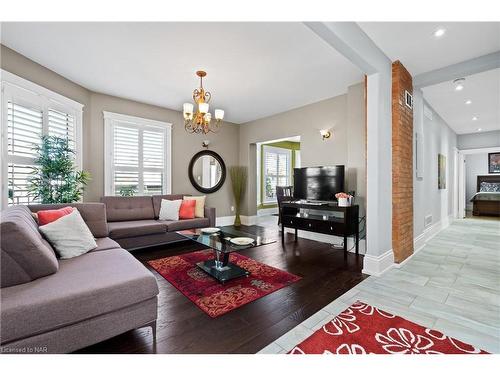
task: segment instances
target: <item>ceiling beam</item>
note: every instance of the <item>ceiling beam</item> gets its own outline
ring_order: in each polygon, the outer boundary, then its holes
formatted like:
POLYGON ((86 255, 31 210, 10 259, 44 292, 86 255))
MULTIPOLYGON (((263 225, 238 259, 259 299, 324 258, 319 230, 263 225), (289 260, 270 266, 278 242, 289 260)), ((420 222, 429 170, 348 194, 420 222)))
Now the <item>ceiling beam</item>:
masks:
POLYGON ((465 77, 471 75, 495 69, 500 67, 500 51, 475 58, 428 72, 417 75, 413 79, 413 84, 414 88, 421 88, 437 84, 448 81, 452 81, 457 78, 465 77))
POLYGON ((322 39, 344 56, 356 66, 364 73, 368 75, 382 72, 391 66, 391 61, 382 51, 355 22, 304 22, 304 24, 322 39))

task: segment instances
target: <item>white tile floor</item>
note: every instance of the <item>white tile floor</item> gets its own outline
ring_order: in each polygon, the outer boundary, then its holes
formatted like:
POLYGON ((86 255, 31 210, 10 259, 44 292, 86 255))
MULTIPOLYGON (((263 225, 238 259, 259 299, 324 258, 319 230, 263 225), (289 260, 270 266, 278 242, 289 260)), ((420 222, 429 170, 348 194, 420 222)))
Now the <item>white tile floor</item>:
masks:
POLYGON ((428 241, 424 248, 416 254, 400 268, 394 268, 386 272, 380 277, 371 276, 263 349, 258 353, 286 353, 358 299, 419 324, 434 329, 493 353, 500 353, 500 221, 473 219, 455 220, 450 226, 428 241))

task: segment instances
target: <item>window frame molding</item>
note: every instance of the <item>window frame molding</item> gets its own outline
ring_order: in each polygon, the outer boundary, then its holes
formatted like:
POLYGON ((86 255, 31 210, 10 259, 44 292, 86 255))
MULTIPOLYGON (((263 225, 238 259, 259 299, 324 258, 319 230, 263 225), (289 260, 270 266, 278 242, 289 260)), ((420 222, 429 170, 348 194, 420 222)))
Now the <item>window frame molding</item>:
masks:
MULTIPOLYGON (((288 183, 290 184, 292 176, 292 152, 295 150, 263 144, 262 152, 263 166, 262 170, 263 186, 262 202, 261 204, 265 205, 276 204, 278 199, 270 200, 266 199, 265 188, 265 182, 268 175, 266 171, 266 154, 269 153, 283 154, 287 155, 288 159, 288 183)), ((277 175, 277 180, 279 179, 279 175, 277 175)))
POLYGON ((16 159, 22 163, 28 160, 23 157, 15 156, 8 158, 8 139, 7 128, 8 118, 7 103, 9 98, 16 97, 21 98, 23 102, 40 107, 43 113, 43 133, 47 134, 48 128, 48 110, 52 109, 68 113, 74 116, 75 125, 75 154, 76 158, 75 163, 78 169, 82 169, 83 165, 83 104, 26 79, 0 68, 0 92, 1 96, 0 105, 0 153, 2 160, 0 167, 1 179, 0 193, 1 191, 0 208, 5 209, 8 205, 7 183, 8 179, 8 159, 16 159), (35 103, 31 102, 36 98, 35 103))
MULTIPOLYGON (((171 145, 172 141, 172 123, 123 114, 107 111, 103 111, 104 131, 104 194, 107 196, 114 196, 113 183, 113 179, 111 173, 113 170, 113 148, 112 144, 113 140, 112 128, 115 123, 119 123, 125 126, 130 126, 136 128, 148 128, 161 129, 165 131, 165 144, 164 167, 163 169, 165 173, 166 183, 163 189, 163 194, 171 194, 172 188, 172 149, 171 145)), ((139 144, 143 141, 139 138, 139 144)), ((139 185, 144 182, 139 181, 139 185)))

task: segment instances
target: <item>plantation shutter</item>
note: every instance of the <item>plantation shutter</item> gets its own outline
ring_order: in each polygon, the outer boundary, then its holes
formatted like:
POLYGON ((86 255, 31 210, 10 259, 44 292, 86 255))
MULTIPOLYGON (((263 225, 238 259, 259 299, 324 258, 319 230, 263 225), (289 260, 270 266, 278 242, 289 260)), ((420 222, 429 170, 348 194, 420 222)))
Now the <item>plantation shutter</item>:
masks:
POLYGON ((263 161, 264 173, 264 179, 263 183, 264 187, 264 202, 268 203, 276 201, 276 186, 286 186, 290 184, 291 156, 290 150, 286 149, 263 145, 264 155, 263 161))
POLYGON ((76 166, 80 167, 81 155, 79 149, 82 115, 82 105, 74 101, 12 74, 8 72, 2 72, 1 89, 2 95, 1 126, 3 143, 1 159, 2 163, 1 168, 2 178, 0 203, 2 208, 8 205, 34 203, 39 201, 33 197, 28 195, 28 180, 35 166, 35 161, 37 154, 36 147, 42 144, 41 138, 46 135, 62 137, 68 139, 70 147, 75 151, 76 166))
POLYGON ((106 172, 111 182, 110 188, 107 187, 107 194, 120 195, 146 195, 161 194, 167 192, 166 179, 166 142, 167 132, 165 128, 148 126, 117 121, 110 122, 112 140, 111 150, 111 162, 106 172))
POLYGON ((55 136, 67 139, 70 148, 74 150, 76 149, 76 139, 75 118, 70 114, 59 111, 52 109, 48 109, 48 134, 51 136, 55 136))
POLYGON ((35 106, 24 105, 16 103, 12 101, 7 101, 7 169, 8 191, 8 204, 25 204, 37 202, 36 200, 28 196, 28 178, 34 165, 34 159, 36 155, 35 147, 41 144, 41 138, 43 131, 43 111, 35 106))

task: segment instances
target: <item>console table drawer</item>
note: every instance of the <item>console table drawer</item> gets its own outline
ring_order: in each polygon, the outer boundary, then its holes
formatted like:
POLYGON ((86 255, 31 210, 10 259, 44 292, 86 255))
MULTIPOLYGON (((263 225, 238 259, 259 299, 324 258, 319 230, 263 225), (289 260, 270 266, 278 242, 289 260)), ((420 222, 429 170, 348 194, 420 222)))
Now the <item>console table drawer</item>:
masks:
POLYGON ((293 228, 314 231, 321 231, 321 226, 324 224, 318 221, 312 220, 311 220, 304 218, 287 216, 283 216, 282 220, 284 225, 293 228))

